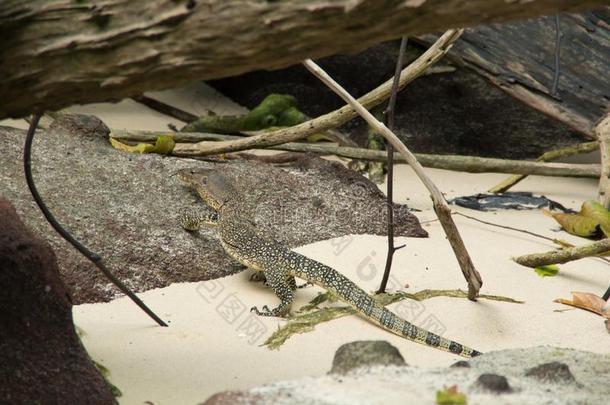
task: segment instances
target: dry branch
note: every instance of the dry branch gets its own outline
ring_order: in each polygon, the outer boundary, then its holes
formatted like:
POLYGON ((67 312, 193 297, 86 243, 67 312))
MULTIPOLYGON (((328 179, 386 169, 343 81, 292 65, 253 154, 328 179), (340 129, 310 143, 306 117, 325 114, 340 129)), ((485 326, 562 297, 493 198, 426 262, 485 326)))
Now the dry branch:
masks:
POLYGON ((382 8, 376 0, 286 0, 280 1, 218 0, 117 0, 100 2, 53 0, 5 0, 0 3, 0 100, 9 101, 0 104, 0 117, 22 117, 35 111, 56 110, 70 105, 121 99, 138 95, 146 91, 170 88, 201 80, 231 76, 253 70, 285 67, 307 58, 317 58, 343 52, 355 52, 380 42, 406 35, 441 31, 451 27, 505 21, 567 11, 581 11, 606 5, 606 0, 537 0, 525 2, 490 0, 385 1, 382 8))
MULTIPOLYGON (((316 133, 339 127, 358 115, 351 106, 347 105, 339 109, 298 125, 234 141, 201 144, 179 149, 184 153, 216 154, 270 146, 299 140, 316 133)), ((462 30, 448 30, 427 50, 401 72, 399 89, 423 74, 426 69, 436 63, 448 51, 452 44, 460 35, 462 30)), ((366 108, 371 108, 379 104, 389 97, 394 79, 390 79, 357 100, 366 108)))
MULTIPOLYGON (((376 293, 384 293, 386 289, 393 261, 393 257, 396 251, 406 245, 402 245, 398 247, 394 245, 393 185, 394 153, 392 143, 387 143, 386 148, 387 183, 386 188, 386 195, 388 211, 387 220, 387 226, 388 232, 387 237, 388 247, 384 272, 380 285, 376 293)), ((408 41, 408 37, 403 36, 401 42, 395 68, 390 98, 384 114, 385 122, 390 130, 394 130, 395 112, 396 101, 398 90, 399 80, 408 41)))
POLYGON ((189 123, 198 119, 198 116, 185 111, 144 95, 142 95, 131 98, 135 101, 144 105, 153 110, 177 119, 182 121, 186 123, 189 123))
MULTIPOLYGON (((546 162, 556 160, 561 158, 594 151, 600 148, 597 141, 593 141, 562 148, 551 150, 544 153, 535 160, 538 162, 546 162)), ((527 177, 526 173, 509 177, 487 191, 491 193, 503 193, 507 191, 512 187, 527 177)))
POLYGON ((307 60, 302 63, 306 68, 343 99, 377 132, 383 136, 409 164, 431 194, 434 209, 451 245, 464 276, 468 283, 468 296, 470 300, 475 300, 482 285, 482 281, 480 275, 473 264, 457 228, 451 216, 451 211, 441 192, 427 175, 416 158, 394 133, 387 128, 384 124, 380 122, 363 106, 335 81, 323 70, 311 60, 307 60))
MULTIPOLYGON (((475 173, 493 172, 500 173, 521 173, 527 175, 532 175, 568 177, 600 178, 600 164, 582 164, 548 163, 455 155, 414 154, 414 155, 424 167, 475 173)), ((205 133, 191 133, 159 131, 125 130, 113 129, 110 134, 111 137, 121 141, 134 142, 154 142, 159 135, 172 133, 177 144, 172 155, 186 157, 196 157, 207 156, 207 153, 190 152, 192 146, 183 144, 210 141, 240 141, 243 137, 232 135, 205 133)), ((385 161, 387 152, 368 149, 317 144, 291 142, 284 144, 271 146, 267 149, 295 152, 311 153, 374 161, 385 161)), ((399 154, 395 152, 394 157, 395 163, 406 163, 405 159, 399 154)))
POLYGON ((554 264, 560 264, 584 258, 598 255, 610 251, 610 238, 606 238, 587 245, 551 251, 543 253, 530 254, 512 258, 513 260, 519 264, 529 267, 536 267, 554 264))

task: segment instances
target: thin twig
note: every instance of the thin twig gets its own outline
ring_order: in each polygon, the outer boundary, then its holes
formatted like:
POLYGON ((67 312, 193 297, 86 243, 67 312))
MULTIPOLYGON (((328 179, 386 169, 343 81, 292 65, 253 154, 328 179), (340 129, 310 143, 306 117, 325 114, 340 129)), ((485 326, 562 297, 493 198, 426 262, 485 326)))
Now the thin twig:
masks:
POLYGON ((475 300, 482 285, 482 281, 480 275, 473 264, 467 250, 451 216, 451 211, 441 192, 427 175, 417 159, 395 134, 379 121, 364 107, 322 69, 310 59, 303 61, 304 66, 350 105, 371 127, 382 135, 405 159, 429 191, 433 202, 433 206, 455 254, 463 274, 468 283, 468 295, 470 300, 475 300))
MULTIPOLYGON (((255 148, 261 148, 299 140, 313 134, 320 133, 340 126, 358 116, 351 106, 347 105, 342 108, 292 127, 280 129, 233 141, 223 142, 218 142, 214 144, 192 145, 184 152, 197 152, 208 155, 238 151, 255 148)), ((400 88, 404 87, 408 83, 422 75, 428 67, 434 65, 450 49, 452 44, 462 33, 462 29, 453 29, 446 32, 427 50, 401 72, 400 79, 400 88)), ((381 103, 389 96, 393 80, 389 80, 360 98, 359 102, 367 108, 371 108, 381 103)))
POLYGON ((526 230, 515 228, 510 226, 502 225, 490 222, 471 216, 464 214, 460 212, 453 211, 452 214, 461 216, 484 224, 500 228, 519 232, 547 240, 563 247, 574 247, 570 243, 557 239, 552 238, 526 230))
MULTIPOLYGON (((600 178, 600 164, 537 163, 538 162, 455 155, 414 154, 424 167, 475 173, 493 172, 498 173, 513 173, 531 175, 570 177, 600 178)), ((385 151, 372 150, 363 148, 341 147, 326 145, 322 143, 315 144, 294 142, 268 147, 268 149, 308 153, 314 153, 322 155, 334 155, 348 158, 379 161, 386 161, 387 155, 385 151)), ((171 154, 175 156, 188 157, 199 157, 208 156, 208 154, 195 151, 187 143, 198 142, 203 145, 219 140, 226 141, 241 139, 241 137, 233 135, 202 133, 183 133, 179 132, 171 134, 177 143, 171 154)), ((159 135, 167 135, 167 132, 151 131, 130 131, 113 129, 110 136, 115 139, 122 141, 137 142, 154 142, 159 135)), ((399 154, 394 153, 394 163, 406 163, 405 159, 399 154)))
POLYGON ((189 123, 198 119, 199 117, 195 115, 162 102, 152 98, 142 95, 132 97, 133 100, 146 106, 156 111, 169 116, 177 119, 186 123, 189 123))
POLYGON ((542 266, 554 264, 560 264, 588 257, 596 256, 596 255, 610 251, 610 238, 606 238, 586 245, 540 253, 530 254, 512 258, 513 260, 519 264, 532 268, 542 266))
POLYGON ((64 228, 58 222, 45 204, 35 185, 31 169, 31 150, 36 129, 41 116, 40 114, 35 114, 32 119, 26 137, 24 148, 24 154, 23 158, 25 175, 27 184, 34 199, 45 217, 50 224, 59 234, 97 267, 101 270, 104 275, 120 290, 126 295, 148 315, 161 326, 167 326, 167 324, 162 320, 150 309, 125 285, 110 272, 106 267, 101 257, 96 253, 91 251, 77 240, 64 228))
MULTIPOLYGON (((568 242, 558 239, 552 238, 530 231, 526 230, 498 224, 490 222, 474 217, 464 214, 460 212, 453 211, 452 213, 484 224, 496 227, 514 231, 524 233, 536 237, 550 241, 564 248, 568 248, 575 247, 574 245, 568 242)), ((599 256, 598 258, 606 262, 610 263, 610 259, 603 257, 599 256)))
POLYGON ((555 17, 556 40, 555 45, 555 56, 554 60, 555 64, 554 78, 552 86, 551 93, 554 97, 558 95, 558 86, 560 74, 560 54, 561 40, 562 36, 560 26, 559 13, 555 17))
MULTIPOLYGON (((610 297, 610 287, 608 287, 608 288, 602 297, 604 301, 608 301, 608 300, 610 297)), ((605 308, 604 310, 606 310, 605 308)))
MULTIPOLYGON (((393 178, 394 150, 391 143, 387 143, 386 147, 387 161, 387 207, 388 211, 387 222, 388 235, 387 236, 388 248, 384 272, 380 286, 376 293, 384 293, 388 282, 395 251, 405 246, 403 245, 396 247, 394 244, 394 220, 393 189, 393 178)), ((399 84, 399 78, 402 67, 408 39, 407 36, 403 36, 401 42, 397 59, 390 98, 385 113, 385 118, 386 124, 390 130, 394 130, 395 112, 395 108, 399 84)))
MULTIPOLYGON (((544 153, 537 158, 536 161, 541 162, 553 161, 565 157, 572 156, 577 154, 588 153, 599 149, 599 143, 596 141, 592 141, 561 148, 551 150, 544 153)), ((503 193, 507 191, 512 187, 527 177, 527 175, 515 175, 507 178, 487 191, 491 193, 503 193)))

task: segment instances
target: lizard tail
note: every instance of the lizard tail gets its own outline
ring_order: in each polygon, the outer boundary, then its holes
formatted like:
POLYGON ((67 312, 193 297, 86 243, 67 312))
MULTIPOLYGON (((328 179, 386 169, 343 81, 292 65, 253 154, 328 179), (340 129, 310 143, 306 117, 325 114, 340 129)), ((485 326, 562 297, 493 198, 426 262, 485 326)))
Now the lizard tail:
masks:
POLYGON ((482 354, 481 352, 421 328, 399 317, 395 314, 382 306, 376 304, 372 314, 366 317, 389 331, 412 341, 453 353, 468 358, 474 357, 482 354))
POLYGON ((373 298, 349 279, 333 269, 320 263, 302 256, 303 259, 298 267, 303 270, 294 272, 296 276, 318 285, 330 291, 352 307, 362 316, 380 326, 384 329, 412 341, 469 358, 481 355, 478 351, 414 325, 382 306, 373 298))

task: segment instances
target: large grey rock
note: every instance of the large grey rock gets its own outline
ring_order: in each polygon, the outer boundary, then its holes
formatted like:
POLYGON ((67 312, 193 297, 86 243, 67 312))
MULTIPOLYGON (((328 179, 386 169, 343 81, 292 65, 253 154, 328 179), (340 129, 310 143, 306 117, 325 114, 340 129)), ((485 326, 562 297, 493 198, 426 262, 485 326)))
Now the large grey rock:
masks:
POLYGON ((471 367, 428 368, 385 366, 358 368, 346 374, 333 374, 279 382, 242 391, 235 391, 216 394, 209 400, 208 404, 221 405, 233 403, 237 397, 241 403, 274 404, 397 404, 415 403, 430 404, 435 403, 436 392, 446 387, 456 385, 459 391, 466 395, 468 404, 567 404, 596 404, 607 403, 610 387, 607 382, 610 377, 610 355, 544 346, 534 348, 505 350, 487 353, 470 360, 471 367), (560 384, 534 379, 524 374, 534 366, 554 361, 566 364, 579 384, 560 384), (486 377, 497 388, 503 388, 503 394, 499 395, 498 390, 482 389, 480 379, 481 374, 493 374, 497 377, 486 377))
POLYGON ((344 374, 358 368, 382 365, 390 365, 401 366, 406 364, 398 349, 386 341, 357 341, 342 345, 336 352, 330 372, 330 374, 344 374))
MULTIPOLYGON (((40 130, 35 139, 32 161, 33 172, 39 191, 56 217, 74 236, 103 257, 107 265, 127 286, 139 292, 177 282, 192 282, 222 277, 242 271, 243 267, 226 255, 210 228, 193 235, 182 230, 177 221, 180 211, 195 207, 202 207, 202 202, 194 193, 182 186, 174 174, 180 169, 193 167, 216 168, 231 176, 244 192, 243 204, 256 203, 261 226, 274 237, 292 247, 339 236, 362 233, 385 234, 384 216, 385 200, 377 187, 365 178, 337 164, 314 157, 306 157, 281 166, 249 161, 200 161, 146 154, 142 155, 120 152, 110 146, 107 138, 108 128, 98 119, 91 116, 72 115, 62 117, 47 130, 40 130)), ((57 254, 62 275, 76 303, 106 301, 120 294, 99 272, 93 265, 56 234, 46 222, 32 200, 23 177, 22 158, 25 130, 0 126, 0 194, 13 202, 19 214, 36 233, 48 240, 57 254)), ((399 214, 397 236, 427 236, 415 218, 403 205, 395 207, 399 214)))
POLYGON ((563 384, 568 383, 574 383, 575 379, 568 365, 557 361, 546 363, 533 367, 526 371, 525 375, 546 382, 563 384))
POLYGON ((501 393, 508 393, 513 391, 509 384, 507 378, 501 375, 490 373, 484 373, 479 376, 477 380, 477 386, 482 389, 500 394, 501 393))

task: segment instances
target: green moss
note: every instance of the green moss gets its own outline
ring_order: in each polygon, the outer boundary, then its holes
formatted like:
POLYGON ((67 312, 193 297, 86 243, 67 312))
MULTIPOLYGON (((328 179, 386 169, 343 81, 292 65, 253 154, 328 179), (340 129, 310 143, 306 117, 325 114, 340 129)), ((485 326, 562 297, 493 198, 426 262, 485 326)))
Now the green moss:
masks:
POLYGON ((308 120, 307 116, 298 110, 296 100, 292 95, 278 94, 270 94, 257 106, 246 114, 238 116, 226 116, 210 115, 202 117, 186 125, 181 131, 188 132, 239 133, 245 131, 257 131, 277 127, 286 127, 299 124, 308 120))
POLYGON ((453 404, 460 405, 464 405, 467 403, 465 395, 457 390, 457 387, 454 386, 449 388, 445 387, 444 389, 437 391, 436 396, 436 403, 440 405, 449 405, 453 404))
MULTIPOLYGON (((347 306, 320 308, 320 305, 326 302, 332 302, 338 300, 335 296, 328 292, 318 294, 306 305, 300 308, 295 314, 288 317, 286 324, 276 330, 263 344, 270 349, 279 349, 292 335, 313 331, 318 324, 349 315, 356 314, 356 310, 347 306)), ((405 299, 412 299, 417 301, 421 301, 435 297, 451 297, 468 299, 467 292, 459 290, 423 290, 413 294, 403 292, 378 294, 374 297, 381 305, 386 306, 405 299)), ((481 294, 478 298, 498 301, 521 304, 524 302, 507 297, 481 294)))
POLYGON ((102 375, 108 385, 109 386, 114 397, 121 397, 122 393, 120 389, 110 382, 109 378, 110 372, 105 366, 91 359, 91 360, 93 364, 98 370, 102 375))

